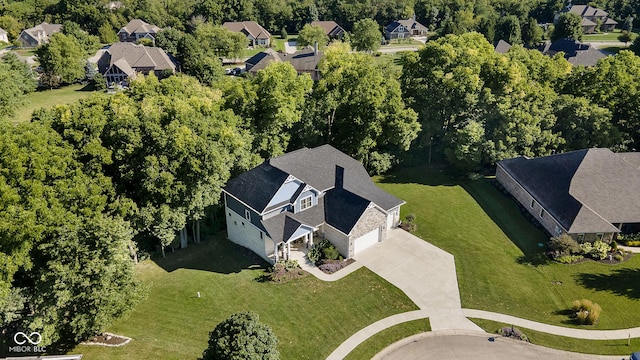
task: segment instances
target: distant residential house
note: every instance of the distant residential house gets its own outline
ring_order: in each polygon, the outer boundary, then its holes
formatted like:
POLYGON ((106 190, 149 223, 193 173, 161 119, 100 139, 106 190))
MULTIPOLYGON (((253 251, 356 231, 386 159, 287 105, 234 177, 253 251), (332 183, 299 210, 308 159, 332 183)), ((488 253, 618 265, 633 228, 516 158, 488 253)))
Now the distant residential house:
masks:
POLYGON ((397 20, 393 22, 386 26, 384 30, 385 38, 389 40, 394 39, 398 39, 409 38, 415 36, 427 36, 428 28, 416 21, 415 16, 409 19, 401 20, 397 20))
POLYGON ((0 42, 9 43, 7 32, 4 29, 0 28, 0 42))
POLYGON ((258 46, 267 47, 270 45, 271 34, 259 24, 253 21, 245 21, 241 22, 225 22, 222 26, 233 32, 238 32, 242 33, 246 36, 249 41, 249 46, 254 47, 258 46))
POLYGON ((331 39, 340 39, 344 36, 345 30, 339 25, 334 21, 313 21, 310 26, 318 26, 322 28, 327 36, 331 39))
POLYGON ((501 161, 497 164, 496 179, 552 236, 567 234, 579 242, 601 240, 609 242, 619 233, 637 233, 640 229, 640 153, 615 153, 605 148, 593 148, 536 158, 519 157, 501 161))
POLYGON ((127 86, 131 79, 135 79, 137 74, 142 74, 146 75, 152 72, 157 76, 161 77, 167 73, 175 73, 176 69, 176 65, 169 55, 162 49, 157 47, 147 47, 143 45, 126 42, 113 43, 108 49, 106 49, 98 61, 98 70, 105 78, 107 85, 114 85, 127 86))
POLYGON ((257 54, 250 58, 245 62, 247 72, 254 73, 264 68, 272 62, 290 62, 298 74, 308 73, 314 81, 320 80, 320 74, 318 69, 318 65, 324 54, 318 51, 316 47, 308 47, 304 49, 291 54, 280 53, 273 50, 269 49, 257 54))
POLYGON ((547 56, 553 56, 559 52, 563 52, 565 57, 570 63, 574 65, 593 66, 597 64, 598 60, 609 56, 609 54, 588 44, 581 43, 571 39, 560 39, 553 42, 544 44, 537 49, 547 56))
POLYGON ((350 258, 367 248, 386 240, 388 230, 398 226, 400 209, 405 202, 380 189, 374 184, 361 163, 329 145, 325 145, 314 148, 303 148, 266 161, 260 165, 228 181, 223 189, 228 240, 251 250, 271 264, 283 259, 289 259, 292 251, 308 248, 321 239, 328 239, 344 258, 350 258))
POLYGON ((125 26, 119 30, 118 35, 120 42, 135 42, 143 38, 147 38, 154 42, 158 32, 160 32, 162 29, 155 25, 149 24, 142 20, 138 19, 133 19, 125 26))
MULTIPOLYGON (((577 14, 582 17, 582 27, 585 34, 596 33, 598 22, 602 23, 601 24, 600 30, 606 32, 610 32, 614 30, 618 22, 610 18, 608 13, 604 10, 587 5, 571 5, 562 12, 569 12, 577 14)), ((558 13, 555 20, 559 17, 558 13)))
POLYGON ((496 44, 494 48, 494 50, 496 53, 505 54, 511 49, 512 45, 507 42, 503 40, 499 40, 496 44))
POLYGON ((18 39, 22 47, 32 48, 40 45, 46 43, 51 35, 62 30, 62 25, 58 24, 51 24, 44 22, 36 26, 22 31, 18 39))

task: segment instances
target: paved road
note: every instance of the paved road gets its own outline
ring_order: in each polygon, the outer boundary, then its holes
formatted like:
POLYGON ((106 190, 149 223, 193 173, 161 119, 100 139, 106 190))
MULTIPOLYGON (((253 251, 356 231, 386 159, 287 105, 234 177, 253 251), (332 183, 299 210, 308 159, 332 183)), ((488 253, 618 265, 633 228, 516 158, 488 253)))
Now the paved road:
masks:
POLYGON ((417 335, 400 341, 390 346, 375 356, 373 360, 435 359, 442 360, 467 360, 471 359, 494 360, 537 360, 541 359, 548 360, 613 360, 628 359, 628 356, 604 356, 580 354, 550 349, 515 340, 507 339, 484 333, 451 334, 447 332, 435 333, 431 332, 417 335), (489 341, 490 337, 495 341, 489 341))

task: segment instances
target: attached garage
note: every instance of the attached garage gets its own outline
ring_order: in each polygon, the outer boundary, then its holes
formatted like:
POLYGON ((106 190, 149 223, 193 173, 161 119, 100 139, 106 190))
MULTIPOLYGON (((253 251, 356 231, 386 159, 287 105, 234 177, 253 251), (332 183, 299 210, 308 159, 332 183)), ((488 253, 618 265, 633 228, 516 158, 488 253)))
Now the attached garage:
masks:
POLYGON ((379 242, 380 230, 377 228, 373 230, 354 240, 354 255, 361 251, 379 242))

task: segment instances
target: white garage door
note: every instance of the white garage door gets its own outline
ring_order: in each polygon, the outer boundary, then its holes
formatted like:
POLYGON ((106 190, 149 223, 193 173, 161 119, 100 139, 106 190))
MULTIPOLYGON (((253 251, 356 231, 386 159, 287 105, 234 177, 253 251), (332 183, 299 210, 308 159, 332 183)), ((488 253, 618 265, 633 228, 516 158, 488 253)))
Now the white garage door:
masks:
POLYGON ((361 251, 377 243, 379 238, 379 229, 376 228, 370 232, 358 238, 354 242, 354 255, 361 251))

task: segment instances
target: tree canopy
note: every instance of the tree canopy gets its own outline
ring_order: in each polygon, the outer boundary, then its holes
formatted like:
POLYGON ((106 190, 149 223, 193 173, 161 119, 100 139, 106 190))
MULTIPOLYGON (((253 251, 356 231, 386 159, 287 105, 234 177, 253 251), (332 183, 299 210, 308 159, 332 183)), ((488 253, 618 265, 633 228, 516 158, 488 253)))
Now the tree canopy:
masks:
POLYGON ((320 50, 324 49, 328 43, 329 39, 325 32, 323 28, 319 26, 313 26, 307 23, 300 31, 298 35, 297 42, 298 47, 315 46, 316 42, 320 50))
POLYGON ((232 360, 245 359, 268 360, 279 360, 279 353, 277 349, 278 339, 269 326, 259 322, 259 316, 254 312, 241 312, 233 314, 228 318, 218 324, 214 330, 210 333, 208 347, 203 353, 201 360, 232 360))
POLYGON ((36 51, 36 55, 44 73, 40 81, 45 84, 51 87, 57 87, 63 84, 68 84, 83 78, 85 73, 86 51, 79 42, 73 35, 67 35, 59 32, 51 35, 48 42, 38 47, 36 51))
POLYGON ((355 23, 352 34, 350 39, 352 47, 356 50, 361 51, 375 51, 380 47, 382 35, 379 29, 379 25, 372 19, 362 19, 355 23))

